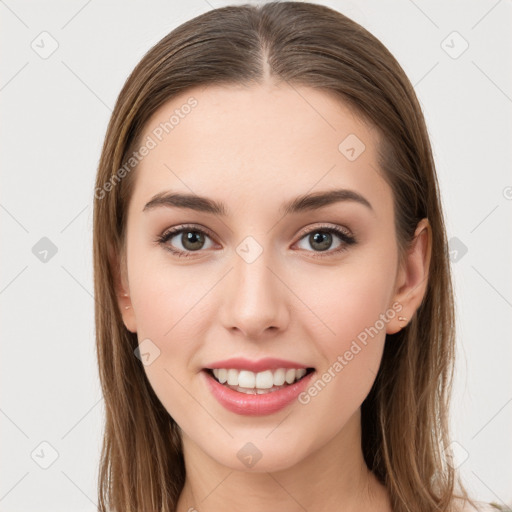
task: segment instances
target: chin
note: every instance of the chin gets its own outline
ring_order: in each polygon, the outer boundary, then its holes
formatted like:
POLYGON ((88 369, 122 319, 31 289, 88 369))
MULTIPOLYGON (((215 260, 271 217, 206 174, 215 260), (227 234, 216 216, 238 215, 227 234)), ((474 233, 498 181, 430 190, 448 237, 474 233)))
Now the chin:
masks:
POLYGON ((288 469, 299 463, 308 455, 305 451, 305 443, 296 442, 284 443, 282 439, 276 436, 276 440, 265 439, 269 432, 268 428, 261 438, 256 437, 253 430, 252 435, 239 437, 227 440, 226 446, 217 445, 221 450, 212 450, 212 439, 207 440, 210 444, 202 449, 216 462, 235 471, 251 472, 253 473, 276 472, 288 469))

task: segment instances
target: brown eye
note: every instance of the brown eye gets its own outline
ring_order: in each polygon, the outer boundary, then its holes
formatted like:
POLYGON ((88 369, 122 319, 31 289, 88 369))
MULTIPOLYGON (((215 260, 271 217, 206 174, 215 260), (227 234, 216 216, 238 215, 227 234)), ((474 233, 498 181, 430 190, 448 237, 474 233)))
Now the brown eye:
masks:
POLYGON ((164 234, 157 238, 157 242, 162 245, 171 252, 179 256, 188 256, 194 252, 199 252, 203 249, 212 247, 205 247, 206 241, 211 238, 206 232, 201 229, 188 227, 181 227, 164 232, 164 234))
MULTIPOLYGON (((181 226, 167 231, 155 240, 167 250, 179 257, 189 257, 196 253, 201 253, 203 249, 211 248, 213 244, 207 246, 207 241, 213 238, 203 230, 196 227, 181 226)), ((356 243, 356 239, 346 231, 340 227, 328 226, 312 229, 301 237, 300 241, 305 240, 308 246, 313 249, 312 251, 307 248, 305 250, 312 253, 314 257, 324 257, 334 255, 348 249, 349 246, 356 243), (330 250, 333 244, 337 240, 338 244, 334 249, 330 250)))
POLYGON ((313 254, 317 257, 323 257, 339 253, 345 250, 351 245, 355 244, 356 242, 355 238, 343 229, 332 226, 327 226, 314 229, 305 234, 300 240, 306 240, 306 244, 314 250, 307 252, 321 253, 323 252, 327 254, 313 254), (335 241, 338 239, 338 245, 333 250, 329 250, 335 241))
POLYGON ((201 249, 205 242, 205 235, 197 231, 192 231, 186 230, 188 231, 182 231, 180 241, 182 245, 186 250, 195 251, 201 249))
POLYGON ((320 251, 324 251, 329 249, 333 241, 333 237, 331 233, 317 231, 312 234, 308 235, 308 241, 312 248, 316 248, 320 251))

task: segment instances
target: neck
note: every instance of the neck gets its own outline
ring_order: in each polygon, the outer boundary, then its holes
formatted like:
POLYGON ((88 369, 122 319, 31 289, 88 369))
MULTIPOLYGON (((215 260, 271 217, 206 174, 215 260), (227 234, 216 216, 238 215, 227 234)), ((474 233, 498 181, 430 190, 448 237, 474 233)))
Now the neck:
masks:
POLYGON ((234 470, 219 464, 205 453, 189 438, 183 433, 183 444, 186 472, 186 481, 175 512, 219 512, 227 509, 242 510, 246 512, 259 512, 266 509, 278 510, 282 512, 296 512, 300 510, 311 512, 323 512, 335 510, 372 512, 370 511, 390 512, 391 508, 386 489, 368 469, 364 460, 361 448, 360 412, 358 411, 338 434, 322 447, 311 453, 294 466, 274 472, 255 472, 234 470))

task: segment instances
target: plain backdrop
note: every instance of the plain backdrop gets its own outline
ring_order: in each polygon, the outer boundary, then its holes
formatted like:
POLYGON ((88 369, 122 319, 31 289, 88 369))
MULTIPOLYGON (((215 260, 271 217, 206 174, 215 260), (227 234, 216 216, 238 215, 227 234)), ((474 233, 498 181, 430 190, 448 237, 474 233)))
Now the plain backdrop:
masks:
MULTIPOLYGON (((95 174, 108 119, 126 77, 148 49, 179 24, 214 7, 246 2, 106 0, 39 1, 0 0, 1 81, 1 191, 0 204, 1 240, 0 291, 2 337, 0 418, 2 453, 0 484, 0 511, 94 511, 97 503, 97 470, 104 412, 95 356, 92 265, 92 203, 95 174)), ((510 0, 451 1, 319 1, 356 20, 383 42, 396 57, 413 83, 425 114, 434 151, 449 236, 457 303, 458 359, 451 420, 456 463, 468 488, 476 499, 512 504, 512 347, 511 211, 512 207, 511 142, 512 83, 510 30, 512 6, 510 0)))

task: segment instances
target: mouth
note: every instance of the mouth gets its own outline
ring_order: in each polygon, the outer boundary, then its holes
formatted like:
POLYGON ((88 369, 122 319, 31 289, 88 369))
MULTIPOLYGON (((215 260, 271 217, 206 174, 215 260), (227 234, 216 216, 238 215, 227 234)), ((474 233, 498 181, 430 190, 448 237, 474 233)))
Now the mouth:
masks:
MULTIPOLYGON (((300 364, 282 361, 278 363, 274 360, 269 366, 264 367, 261 361, 251 366, 259 371, 254 372, 246 369, 250 364, 244 363, 245 368, 240 369, 229 367, 230 365, 216 363, 214 368, 205 368, 199 373, 203 376, 205 385, 212 395, 225 409, 238 415, 259 416, 264 416, 276 413, 295 403, 300 395, 311 383, 316 374, 315 368, 300 367, 300 364)), ((243 365, 230 360, 231 365, 243 365)))
POLYGON ((218 383, 227 388, 237 392, 252 395, 259 395, 277 392, 295 384, 314 372, 315 368, 283 368, 269 369, 258 372, 254 372, 247 370, 242 370, 231 368, 206 368, 202 370, 218 383))

